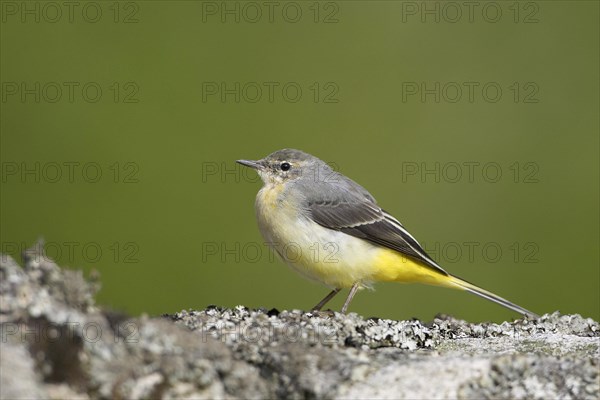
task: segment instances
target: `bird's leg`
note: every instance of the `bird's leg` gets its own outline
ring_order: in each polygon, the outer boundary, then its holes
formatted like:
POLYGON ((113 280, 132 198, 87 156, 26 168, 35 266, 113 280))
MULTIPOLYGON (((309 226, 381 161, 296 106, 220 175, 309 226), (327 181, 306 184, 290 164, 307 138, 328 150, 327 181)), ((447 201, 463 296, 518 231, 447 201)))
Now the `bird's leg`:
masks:
POLYGON ((350 303, 357 291, 359 286, 359 283, 357 282, 355 283, 354 283, 350 290, 349 294, 342 308, 341 313, 344 314, 345 314, 350 303))
POLYGON ((311 309, 314 311, 318 311, 338 293, 342 289, 338 288, 335 288, 324 298, 315 306, 311 309))

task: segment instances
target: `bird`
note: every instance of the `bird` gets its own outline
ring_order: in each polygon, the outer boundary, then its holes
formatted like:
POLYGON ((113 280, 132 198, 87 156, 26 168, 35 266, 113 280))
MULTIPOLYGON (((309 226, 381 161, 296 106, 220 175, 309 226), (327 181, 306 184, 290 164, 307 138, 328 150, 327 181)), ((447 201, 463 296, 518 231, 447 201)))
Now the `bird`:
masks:
POLYGON ((260 233, 271 248, 293 269, 306 278, 323 284, 332 290, 311 310, 318 311, 343 289, 350 289, 341 311, 344 315, 358 290, 371 287, 378 282, 420 283, 463 290, 489 300, 532 319, 540 318, 537 314, 449 273, 428 255, 419 243, 397 219, 380 207, 374 197, 362 186, 334 169, 321 159, 300 150, 288 148, 278 150, 259 160, 237 160, 238 164, 255 169, 264 183, 255 199, 255 212, 260 233))

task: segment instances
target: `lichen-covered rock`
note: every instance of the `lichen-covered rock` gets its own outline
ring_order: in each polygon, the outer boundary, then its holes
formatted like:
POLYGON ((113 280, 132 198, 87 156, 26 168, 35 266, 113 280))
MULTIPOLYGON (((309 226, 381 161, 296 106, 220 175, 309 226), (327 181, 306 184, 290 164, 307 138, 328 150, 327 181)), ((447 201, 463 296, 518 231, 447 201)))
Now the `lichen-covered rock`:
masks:
POLYGON ((211 338, 203 338, 163 318, 134 318, 101 310, 94 305, 93 297, 98 287, 98 283, 86 281, 80 271, 63 270, 42 254, 36 253, 42 246, 36 246, 24 254, 24 269, 17 265, 11 258, 4 255, 0 256, 0 325, 2 336, 1 399, 36 398, 124 398, 131 399, 154 398, 207 398, 245 397, 246 393, 255 398, 269 396, 270 393, 256 366, 233 359, 231 350, 224 344, 211 338))
POLYGON ((234 353, 235 357, 257 365, 278 383, 276 394, 280 397, 397 398, 586 398, 593 399, 598 397, 598 358, 600 354, 600 327, 597 322, 574 315, 551 314, 534 321, 525 319, 499 324, 489 323, 473 324, 447 317, 440 317, 427 324, 417 321, 399 321, 376 319, 364 319, 356 314, 320 313, 298 311, 252 310, 240 306, 233 309, 208 308, 202 311, 183 311, 170 317, 178 323, 185 325, 202 337, 212 337, 226 344, 234 353))
POLYGON ((0 346, 0 398, 67 398, 82 399, 105 398, 191 398, 208 399, 231 398, 425 398, 599 399, 600 394, 599 374, 600 328, 598 322, 575 315, 549 314, 536 321, 524 319, 499 324, 487 323, 473 324, 442 315, 430 322, 365 319, 355 314, 344 315, 332 312, 252 310, 239 306, 231 310, 212 306, 200 311, 189 310, 158 318, 144 316, 137 318, 101 309, 94 304, 94 296, 99 287, 97 279, 85 280, 81 271, 63 270, 45 256, 39 244, 24 253, 23 269, 9 257, 0 254, 0 324, 2 339, 0 346))

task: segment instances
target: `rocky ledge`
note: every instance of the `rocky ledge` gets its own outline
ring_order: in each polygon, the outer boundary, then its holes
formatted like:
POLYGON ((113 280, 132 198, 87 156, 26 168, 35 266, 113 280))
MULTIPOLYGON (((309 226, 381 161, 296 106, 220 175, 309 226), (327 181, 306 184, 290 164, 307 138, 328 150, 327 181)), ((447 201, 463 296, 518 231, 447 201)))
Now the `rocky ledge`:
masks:
POLYGON ((365 319, 356 314, 252 309, 240 306, 230 310, 212 306, 200 311, 190 310, 160 317, 133 317, 101 309, 93 301, 99 286, 98 277, 85 279, 81 271, 62 269, 40 252, 38 245, 23 254, 23 268, 7 255, 0 256, 0 399, 34 398, 73 399, 104 398, 390 398, 433 399, 437 398, 596 399, 600 397, 599 367, 600 329, 598 322, 575 315, 548 314, 536 321, 521 319, 500 324, 486 323, 474 324, 441 315, 430 322, 365 319))

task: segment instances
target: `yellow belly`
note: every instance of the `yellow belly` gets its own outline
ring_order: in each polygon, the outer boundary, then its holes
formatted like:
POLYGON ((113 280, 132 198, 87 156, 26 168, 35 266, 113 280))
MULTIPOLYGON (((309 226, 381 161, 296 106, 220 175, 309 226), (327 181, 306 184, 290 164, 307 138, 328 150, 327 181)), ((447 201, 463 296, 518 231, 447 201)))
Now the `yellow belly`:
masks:
POLYGON ((391 249, 380 247, 376 258, 372 261, 376 266, 377 271, 374 276, 374 281, 389 281, 409 283, 421 283, 442 286, 452 286, 448 276, 421 263, 412 258, 391 249))

